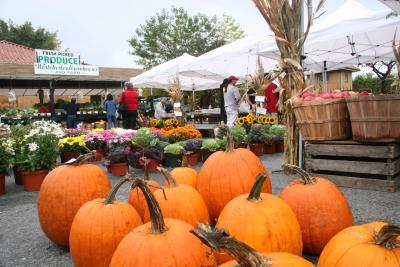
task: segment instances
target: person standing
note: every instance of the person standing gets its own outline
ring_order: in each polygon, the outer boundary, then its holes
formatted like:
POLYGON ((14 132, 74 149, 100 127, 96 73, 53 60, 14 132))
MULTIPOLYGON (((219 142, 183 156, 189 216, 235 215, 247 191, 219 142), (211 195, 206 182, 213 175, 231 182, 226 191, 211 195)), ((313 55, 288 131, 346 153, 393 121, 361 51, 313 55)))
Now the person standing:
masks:
POLYGON ((125 89, 119 98, 118 103, 121 105, 125 105, 125 109, 122 114, 123 124, 123 128, 126 129, 135 129, 136 127, 137 114, 138 106, 138 90, 133 87, 132 83, 128 82, 126 83, 125 84, 125 89))
POLYGON ((278 98, 277 85, 272 82, 273 81, 268 81, 266 85, 265 91, 266 105, 267 112, 273 115, 277 116, 278 112, 278 98))
POLYGON ((161 119, 166 117, 165 106, 166 100, 165 98, 161 98, 159 102, 157 103, 155 108, 154 117, 157 119, 161 119))
POLYGON ((67 128, 69 129, 73 129, 77 128, 77 113, 79 109, 78 105, 76 103, 76 98, 72 97, 74 98, 71 98, 71 102, 64 107, 64 109, 67 113, 67 128))
POLYGON ((116 115, 117 107, 112 95, 110 94, 108 94, 105 102, 104 103, 104 109, 106 112, 108 127, 110 129, 116 127, 116 115))
POLYGON ((224 96, 224 92, 227 91, 227 86, 228 86, 230 82, 229 79, 225 78, 220 86, 220 92, 219 90, 220 98, 220 114, 224 123, 226 124, 227 122, 227 117, 225 107, 224 96))
POLYGON ((235 86, 238 80, 238 78, 234 76, 230 76, 228 79, 229 83, 227 87, 225 87, 224 92, 224 104, 227 116, 227 125, 228 127, 232 127, 235 123, 238 117, 239 113, 239 102, 241 98, 238 88, 235 86))
POLYGON ((256 102, 255 100, 257 93, 253 82, 251 85, 250 83, 250 88, 248 89, 246 93, 247 97, 246 99, 248 104, 250 105, 250 111, 254 113, 256 110, 256 102))

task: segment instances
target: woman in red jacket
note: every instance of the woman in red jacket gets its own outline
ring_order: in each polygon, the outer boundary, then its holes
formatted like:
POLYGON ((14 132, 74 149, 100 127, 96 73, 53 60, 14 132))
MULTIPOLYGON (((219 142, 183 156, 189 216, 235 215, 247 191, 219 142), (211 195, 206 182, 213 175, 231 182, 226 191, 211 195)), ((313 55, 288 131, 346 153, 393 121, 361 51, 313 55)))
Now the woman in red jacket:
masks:
POLYGON ((138 106, 138 90, 133 87, 132 83, 129 82, 125 83, 125 89, 119 98, 118 102, 120 105, 125 103, 126 109, 122 114, 123 124, 123 128, 126 129, 135 129, 136 127, 137 114, 138 106))

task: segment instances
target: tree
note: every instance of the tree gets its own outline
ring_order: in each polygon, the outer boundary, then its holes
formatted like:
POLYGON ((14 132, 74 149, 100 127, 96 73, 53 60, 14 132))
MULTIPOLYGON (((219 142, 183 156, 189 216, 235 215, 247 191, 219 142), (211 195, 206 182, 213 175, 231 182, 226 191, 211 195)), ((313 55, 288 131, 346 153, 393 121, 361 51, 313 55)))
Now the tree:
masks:
POLYGON ((395 77, 393 74, 388 75, 384 86, 382 89, 382 81, 371 73, 369 73, 365 75, 359 75, 354 78, 353 83, 353 90, 356 91, 363 91, 365 90, 375 94, 386 93, 392 93, 393 89, 391 85, 395 77))
POLYGON ((379 78, 381 82, 380 93, 383 93, 387 87, 388 78, 389 78, 392 71, 396 64, 395 60, 391 60, 388 62, 381 61, 367 64, 377 76, 379 78))
POLYGON ((243 37, 244 33, 234 19, 226 14, 220 20, 217 16, 209 17, 200 13, 193 16, 189 15, 186 10, 182 8, 173 7, 170 11, 164 9, 159 13, 146 20, 145 24, 141 25, 136 29, 136 33, 132 38, 128 40, 133 49, 132 54, 140 57, 136 62, 148 69, 164 62, 180 56, 184 53, 188 53, 194 56, 198 56, 232 41, 243 37))
POLYGON ((24 24, 18 25, 14 24, 11 20, 8 23, 0 19, 0 40, 5 40, 37 49, 47 49, 52 50, 60 48, 61 43, 57 37, 57 32, 50 32, 45 29, 41 27, 34 28, 30 22, 25 22, 24 24))

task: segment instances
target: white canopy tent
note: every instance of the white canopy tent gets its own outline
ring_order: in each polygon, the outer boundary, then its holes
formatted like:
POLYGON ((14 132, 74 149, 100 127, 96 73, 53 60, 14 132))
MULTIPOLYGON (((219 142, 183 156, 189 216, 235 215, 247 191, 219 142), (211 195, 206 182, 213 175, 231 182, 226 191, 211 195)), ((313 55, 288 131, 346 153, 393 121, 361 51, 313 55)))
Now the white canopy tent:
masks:
POLYGON ((147 87, 148 88, 152 88, 167 89, 169 86, 171 81, 178 76, 182 87, 182 90, 187 91, 199 91, 203 90, 212 89, 219 87, 219 82, 213 80, 195 77, 187 77, 179 74, 180 70, 182 66, 191 62, 197 58, 185 53, 182 56, 161 64, 137 76, 130 79, 130 82, 135 86, 141 88, 147 87))
MULTIPOLYGON (((304 54, 306 57, 304 63, 307 70, 316 73, 367 63, 378 61, 383 61, 393 59, 393 51, 391 45, 396 28, 400 23, 400 17, 396 17, 386 18, 389 9, 378 11, 368 10, 356 1, 351 0, 344 2, 346 3, 320 24, 316 24, 314 29, 307 40, 304 47, 304 54), (331 21, 336 19, 336 22, 331 21)), ((279 59, 280 57, 279 51, 275 48, 262 50, 260 54, 268 58, 279 59)))

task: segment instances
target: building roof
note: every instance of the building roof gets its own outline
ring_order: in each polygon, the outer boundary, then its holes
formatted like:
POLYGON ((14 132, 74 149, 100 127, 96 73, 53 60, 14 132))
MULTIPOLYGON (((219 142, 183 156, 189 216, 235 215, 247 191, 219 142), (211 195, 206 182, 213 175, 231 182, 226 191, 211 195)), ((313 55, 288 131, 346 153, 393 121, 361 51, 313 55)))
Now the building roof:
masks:
POLYGON ((0 43, 0 63, 7 64, 27 64, 32 65, 35 61, 35 50, 32 48, 5 40, 1 40, 0 43))

